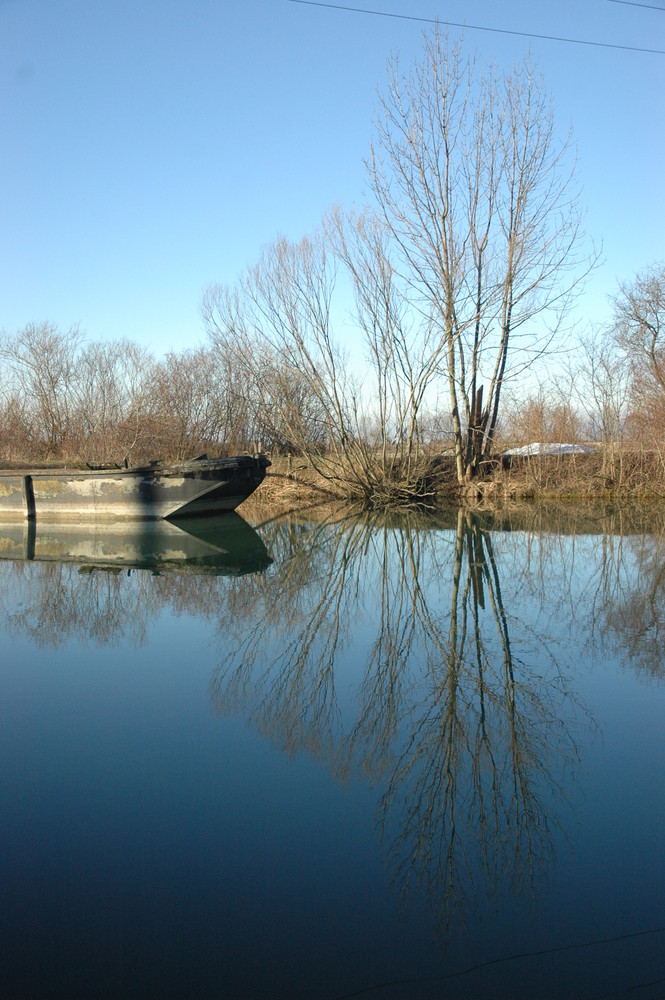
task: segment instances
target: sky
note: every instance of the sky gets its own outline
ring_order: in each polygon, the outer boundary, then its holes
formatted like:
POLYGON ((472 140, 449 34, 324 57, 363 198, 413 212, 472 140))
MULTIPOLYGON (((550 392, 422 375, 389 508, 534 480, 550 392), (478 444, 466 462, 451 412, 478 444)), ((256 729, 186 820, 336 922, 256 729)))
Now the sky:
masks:
POLYGON ((665 0, 642 4, 602 0, 445 0, 363 0, 331 7, 281 0, 0 0, 0 329, 11 335, 32 322, 50 321, 64 331, 77 324, 89 341, 130 339, 158 355, 197 347, 206 340, 199 308, 203 289, 210 283, 232 284, 279 234, 295 240, 315 230, 324 214, 336 203, 348 208, 361 204, 366 192, 365 165, 378 89, 385 85, 387 58, 396 50, 405 66, 419 57, 428 19, 467 25, 447 29, 485 64, 492 60, 505 71, 529 52, 543 73, 561 135, 573 128, 589 245, 602 245, 602 260, 574 314, 581 324, 605 323, 617 285, 652 263, 665 260, 665 202, 662 183, 665 146, 665 0))

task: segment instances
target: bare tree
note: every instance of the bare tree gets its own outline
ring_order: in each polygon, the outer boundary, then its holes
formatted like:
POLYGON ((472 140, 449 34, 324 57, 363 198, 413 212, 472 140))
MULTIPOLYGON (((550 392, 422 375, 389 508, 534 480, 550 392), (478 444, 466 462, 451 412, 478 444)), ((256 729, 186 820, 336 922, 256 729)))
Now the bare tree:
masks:
POLYGON ((442 344, 432 324, 419 323, 409 306, 408 290, 390 261, 388 230, 378 217, 367 209, 361 214, 351 213, 345 216, 337 209, 326 220, 328 239, 351 277, 355 302, 355 317, 366 351, 368 376, 363 395, 370 399, 375 431, 371 438, 375 465, 378 457, 381 477, 398 476, 405 485, 417 485, 428 456, 422 452, 428 442, 426 424, 433 425, 432 412, 427 406, 434 401, 433 387, 438 378, 442 355, 442 344))
POLYGON ((623 355, 613 338, 607 336, 606 331, 585 336, 581 341, 581 352, 575 384, 582 388, 578 392, 578 398, 587 416, 592 437, 601 442, 603 451, 602 475, 622 481, 622 448, 629 401, 629 371, 623 355))
POLYGON ((219 447, 222 428, 216 394, 217 387, 215 383, 216 369, 213 359, 213 351, 201 347, 179 353, 170 351, 154 368, 151 389, 151 407, 153 416, 160 429, 162 449, 171 457, 179 460, 211 447, 219 447))
POLYGON ((154 362, 148 351, 126 340, 88 344, 78 355, 71 390, 73 401, 72 426, 79 454, 85 460, 94 464, 129 462, 136 445, 146 437, 147 387, 154 362))
POLYGON ((528 63, 505 78, 492 70, 483 76, 437 33, 425 40, 425 56, 406 77, 393 58, 388 90, 381 99, 368 169, 375 204, 358 213, 332 212, 324 221, 323 232, 294 244, 279 238, 232 289, 212 288, 205 294, 203 310, 207 331, 220 353, 233 357, 272 437, 297 446, 335 489, 373 505, 427 500, 433 479, 424 428, 437 426, 436 413, 450 409, 457 475, 460 484, 477 475, 492 452, 499 424, 500 399, 505 382, 531 364, 551 343, 573 294, 594 261, 582 256, 580 220, 568 139, 557 143, 550 107, 528 63), (332 332, 332 301, 340 263, 351 280, 363 367, 351 365, 332 332))
POLYGON ((70 432, 70 417, 73 399, 72 395, 76 366, 76 356, 82 341, 82 336, 77 326, 63 333, 53 324, 44 322, 40 324, 31 323, 13 337, 4 335, 0 341, 0 357, 6 364, 25 403, 32 406, 35 412, 37 428, 35 436, 35 444, 40 443, 49 455, 59 453, 68 443, 67 439, 70 432))
POLYGON ((658 263, 637 274, 633 280, 622 284, 614 301, 614 339, 623 355, 630 378, 630 393, 631 413, 629 424, 638 443, 662 453, 662 441, 665 416, 665 265, 658 263))
POLYGON ((614 300, 614 328, 617 341, 630 358, 637 391, 650 393, 665 394, 665 264, 652 266, 637 274, 633 281, 622 283, 618 294, 614 300))
POLYGON ((357 395, 343 355, 333 338, 331 319, 331 301, 335 280, 335 266, 320 233, 294 244, 282 238, 265 248, 257 265, 249 269, 234 288, 210 287, 204 296, 203 311, 207 332, 220 354, 231 359, 239 378, 237 387, 255 400, 259 432, 277 444, 302 452, 322 476, 332 485, 343 481, 363 489, 362 473, 354 459, 358 422, 355 404, 357 395))
POLYGON ((274 444, 302 454, 334 493, 362 501, 366 506, 431 502, 426 472, 427 456, 422 454, 421 416, 425 391, 437 369, 411 341, 405 318, 405 303, 390 282, 390 266, 381 248, 381 225, 371 216, 345 218, 333 212, 320 232, 295 244, 281 238, 264 250, 258 264, 247 272, 234 289, 210 288, 203 299, 206 328, 220 354, 233 357, 243 385, 257 401, 262 434, 274 444), (360 371, 341 349, 333 334, 332 301, 339 260, 346 264, 355 281, 358 324, 367 363, 360 371))
POLYGON ((0 458, 4 461, 20 460, 29 450, 34 432, 34 428, 26 402, 11 378, 4 380, 0 370, 0 458))
MULTIPOLYGON (((325 380, 325 373, 307 364, 306 337, 301 330, 309 326, 303 296, 292 290, 298 285, 300 268, 306 272, 314 258, 311 239, 298 246, 279 239, 275 245, 266 249, 257 265, 247 271, 234 288, 212 285, 206 289, 202 302, 203 319, 212 347, 211 356, 218 372, 218 398, 224 409, 228 437, 262 442, 262 446, 287 452, 314 453, 322 444, 324 418, 317 406, 316 395, 323 390, 316 383, 325 380), (301 351, 305 354, 300 365, 298 358, 301 351)), ((316 309, 316 292, 310 289, 311 305, 316 309)))
POLYGON ((396 56, 390 62, 389 86, 380 99, 368 170, 379 216, 389 233, 391 264, 408 289, 411 307, 418 312, 431 343, 431 355, 447 378, 453 424, 457 473, 460 483, 476 475, 491 453, 498 420, 502 388, 508 378, 523 370, 549 346, 576 288, 595 261, 581 254, 582 237, 569 138, 558 142, 551 109, 541 84, 527 61, 508 76, 493 70, 481 75, 462 55, 461 46, 450 47, 438 29, 426 39, 423 59, 405 75, 396 56))

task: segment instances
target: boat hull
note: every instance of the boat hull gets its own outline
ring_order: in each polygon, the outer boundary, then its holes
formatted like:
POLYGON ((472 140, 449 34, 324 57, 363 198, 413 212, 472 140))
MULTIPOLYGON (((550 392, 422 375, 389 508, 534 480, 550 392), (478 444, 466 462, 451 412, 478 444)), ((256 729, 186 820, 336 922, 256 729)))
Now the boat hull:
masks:
POLYGON ((57 520, 76 520, 155 519, 210 516, 235 509, 262 483, 269 461, 261 455, 212 460, 197 460, 167 467, 157 463, 136 469, 50 470, 24 470, 0 473, 0 521, 32 519, 57 520))

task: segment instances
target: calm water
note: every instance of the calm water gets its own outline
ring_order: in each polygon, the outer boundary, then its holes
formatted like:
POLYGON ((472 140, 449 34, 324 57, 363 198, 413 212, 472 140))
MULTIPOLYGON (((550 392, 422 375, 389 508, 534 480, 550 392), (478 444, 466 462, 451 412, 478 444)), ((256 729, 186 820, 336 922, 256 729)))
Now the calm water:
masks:
POLYGON ((239 517, 182 530, 165 525, 100 530, 0 528, 0 984, 6 997, 275 997, 329 1000, 345 997, 639 998, 665 995, 665 518, 602 514, 544 520, 525 515, 500 523, 455 512, 435 520, 283 519, 252 528, 239 517))

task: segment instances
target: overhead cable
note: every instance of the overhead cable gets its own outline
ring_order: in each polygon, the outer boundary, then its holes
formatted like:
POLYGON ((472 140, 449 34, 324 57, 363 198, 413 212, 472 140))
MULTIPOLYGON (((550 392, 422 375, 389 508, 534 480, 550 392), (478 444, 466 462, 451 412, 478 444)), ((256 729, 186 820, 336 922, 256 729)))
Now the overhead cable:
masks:
POLYGON ((608 2, 612 2, 617 4, 653 10, 660 11, 665 13, 665 7, 638 2, 635 0, 608 0, 608 2))
POLYGON ((505 29, 448 20, 387 12, 323 2, 323 0, 289 0, 289 2, 310 6, 396 19, 443 25, 467 30, 480 31, 572 44, 659 55, 665 55, 665 50, 647 48, 559 36, 505 29))

